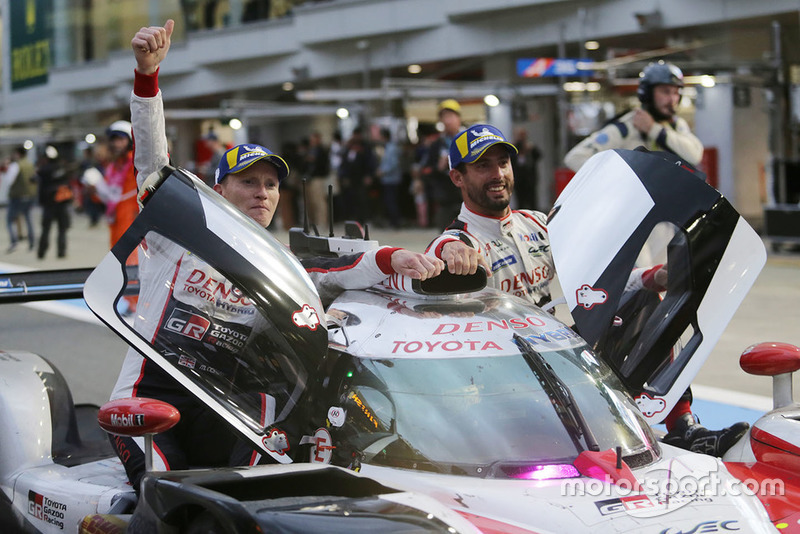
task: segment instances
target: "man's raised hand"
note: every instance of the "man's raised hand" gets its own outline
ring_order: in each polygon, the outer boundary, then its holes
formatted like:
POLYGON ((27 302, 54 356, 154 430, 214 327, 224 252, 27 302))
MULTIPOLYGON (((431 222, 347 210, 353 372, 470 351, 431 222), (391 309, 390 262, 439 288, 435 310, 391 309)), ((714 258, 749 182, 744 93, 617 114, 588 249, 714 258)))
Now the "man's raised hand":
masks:
POLYGON ((171 44, 171 37, 174 27, 174 20, 168 19, 163 27, 157 26, 143 27, 136 33, 131 42, 137 65, 136 70, 143 74, 151 74, 155 73, 161 62, 166 56, 171 44))

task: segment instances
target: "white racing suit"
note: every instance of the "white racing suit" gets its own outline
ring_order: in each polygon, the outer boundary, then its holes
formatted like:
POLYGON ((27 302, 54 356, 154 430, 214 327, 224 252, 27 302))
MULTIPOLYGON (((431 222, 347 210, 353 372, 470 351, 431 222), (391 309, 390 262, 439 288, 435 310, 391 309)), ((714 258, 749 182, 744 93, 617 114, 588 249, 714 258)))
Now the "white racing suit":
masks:
POLYGON ((697 166, 700 162, 704 151, 702 143, 692 132, 687 122, 679 117, 675 117, 673 121, 656 121, 646 135, 641 132, 632 125, 635 110, 627 113, 586 137, 568 152, 564 159, 564 163, 576 173, 584 162, 598 152, 609 149, 628 149, 633 150, 642 145, 649 150, 672 152, 693 166, 697 166))
MULTIPOLYGON (((252 336, 266 326, 248 298, 202 259, 159 235, 150 233, 139 248, 139 265, 140 291, 135 329, 163 351, 165 342, 183 347, 178 363, 199 372, 228 376, 239 352, 243 350, 252 336), (192 353, 204 355, 202 361, 192 357, 192 353)), ((130 348, 111 396, 115 399, 135 396, 155 398, 174 404, 181 413, 181 420, 174 428, 155 437, 154 469, 159 470, 184 469, 192 465, 239 465, 256 462, 259 458, 248 445, 239 442, 225 423, 187 392, 157 366, 130 348)), ((131 102, 131 120, 135 142, 134 164, 137 170, 137 184, 140 188, 145 178, 169 163, 162 98, 155 75, 148 76, 137 73, 131 102)), ((308 259, 302 262, 325 302, 341 290, 371 287, 391 274, 391 255, 396 248, 384 247, 368 252, 335 258, 308 259)), ((143 440, 112 435, 111 440, 124 464, 130 480, 137 491, 144 471, 143 440)), ((267 427, 274 419, 275 400, 264 393, 262 423, 267 427)))
POLYGON ((483 254, 493 274, 488 280, 488 286, 526 299, 539 307, 550 301, 550 284, 555 276, 554 267, 546 225, 546 215, 540 212, 527 210, 515 210, 501 219, 476 214, 463 204, 459 215, 444 232, 429 245, 426 253, 441 258, 442 247, 448 242, 460 240, 483 254))

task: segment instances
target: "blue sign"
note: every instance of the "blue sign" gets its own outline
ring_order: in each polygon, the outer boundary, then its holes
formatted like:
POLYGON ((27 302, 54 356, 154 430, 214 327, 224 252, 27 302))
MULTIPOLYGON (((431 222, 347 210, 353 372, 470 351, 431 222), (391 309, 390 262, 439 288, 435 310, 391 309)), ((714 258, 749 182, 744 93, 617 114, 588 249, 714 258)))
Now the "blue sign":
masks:
POLYGON ((517 59, 517 74, 522 77, 529 78, 546 77, 569 76, 591 76, 594 72, 584 67, 591 67, 594 61, 587 59, 567 59, 545 58, 517 59))

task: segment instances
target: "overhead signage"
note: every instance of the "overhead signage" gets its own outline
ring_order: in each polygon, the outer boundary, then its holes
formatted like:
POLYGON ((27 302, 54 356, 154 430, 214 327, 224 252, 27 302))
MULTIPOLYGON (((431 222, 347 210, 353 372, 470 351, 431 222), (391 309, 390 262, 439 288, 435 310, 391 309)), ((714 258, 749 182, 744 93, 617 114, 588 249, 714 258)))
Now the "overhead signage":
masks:
POLYGON ((14 90, 47 83, 49 70, 51 63, 51 40, 52 0, 15 0, 8 3, 10 8, 11 87, 14 90))
POLYGON ((593 71, 581 67, 591 67, 593 62, 588 59, 525 58, 517 60, 517 75, 526 78, 569 76, 577 76, 592 75, 593 71))

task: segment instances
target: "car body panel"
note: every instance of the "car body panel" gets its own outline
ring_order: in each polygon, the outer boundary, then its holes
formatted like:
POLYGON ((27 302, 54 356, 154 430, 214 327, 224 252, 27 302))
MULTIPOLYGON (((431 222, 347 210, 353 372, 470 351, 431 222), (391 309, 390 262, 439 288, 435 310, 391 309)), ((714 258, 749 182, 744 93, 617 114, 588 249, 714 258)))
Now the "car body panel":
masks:
POLYGON ((700 173, 670 154, 623 150, 608 150, 591 157, 557 199, 547 224, 559 280, 578 331, 600 355, 612 365, 640 403, 646 418, 654 424, 662 420, 689 386, 766 262, 766 252, 760 237, 717 191, 704 182, 700 173), (665 293, 652 301, 647 315, 631 316, 625 308, 631 294, 630 281, 633 269, 650 267, 655 263, 665 263, 670 275, 665 293), (654 242, 656 251, 647 250, 654 242))

